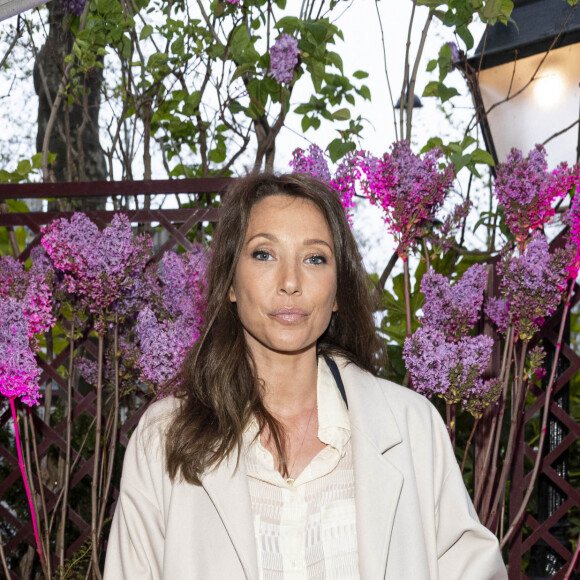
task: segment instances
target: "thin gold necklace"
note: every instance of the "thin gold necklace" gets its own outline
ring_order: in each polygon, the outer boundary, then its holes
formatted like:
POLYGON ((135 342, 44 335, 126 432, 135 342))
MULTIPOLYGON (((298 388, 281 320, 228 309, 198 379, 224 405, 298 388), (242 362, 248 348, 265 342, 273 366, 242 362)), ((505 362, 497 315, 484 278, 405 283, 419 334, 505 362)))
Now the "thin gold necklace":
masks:
MULTIPOLYGON (((317 407, 317 400, 316 400, 310 412, 310 413, 307 425, 305 429, 301 443, 298 449, 291 467, 289 471, 289 475, 293 472, 297 459, 302 448, 304 444, 305 440, 312 418, 314 411, 317 407)), ((296 478, 287 478, 286 481, 289 485, 293 485, 296 478)))

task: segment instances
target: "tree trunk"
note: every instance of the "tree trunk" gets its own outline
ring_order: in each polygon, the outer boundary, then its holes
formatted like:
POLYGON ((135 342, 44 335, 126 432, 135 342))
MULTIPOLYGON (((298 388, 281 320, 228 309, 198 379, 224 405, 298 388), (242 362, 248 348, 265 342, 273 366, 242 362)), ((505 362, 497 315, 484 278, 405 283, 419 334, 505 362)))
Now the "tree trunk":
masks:
MULTIPOLYGON (((99 117, 103 71, 101 67, 95 66, 86 74, 81 74, 75 79, 78 93, 69 106, 68 99, 63 99, 49 142, 49 152, 58 155, 51 167, 51 177, 55 182, 68 181, 89 181, 104 180, 108 177, 105 156, 101 148, 99 138, 99 117)), ((62 77, 65 66, 64 58, 72 49, 74 38, 68 25, 68 15, 64 13, 60 1, 48 2, 48 35, 45 43, 39 52, 34 67, 34 86, 39 98, 38 119, 37 150, 41 152, 46 128, 62 77)), ((97 199, 71 198, 71 205, 76 209, 103 209, 105 200, 97 199)))

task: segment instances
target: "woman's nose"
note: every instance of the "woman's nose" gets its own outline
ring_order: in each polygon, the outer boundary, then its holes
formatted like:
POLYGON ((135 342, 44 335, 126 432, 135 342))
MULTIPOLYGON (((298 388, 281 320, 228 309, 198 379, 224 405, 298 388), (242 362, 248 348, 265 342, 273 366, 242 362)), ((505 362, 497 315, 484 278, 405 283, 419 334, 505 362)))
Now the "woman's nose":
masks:
POLYGON ((293 262, 287 262, 289 263, 281 264, 280 268, 279 289, 280 292, 290 295, 302 292, 302 288, 299 266, 293 262))

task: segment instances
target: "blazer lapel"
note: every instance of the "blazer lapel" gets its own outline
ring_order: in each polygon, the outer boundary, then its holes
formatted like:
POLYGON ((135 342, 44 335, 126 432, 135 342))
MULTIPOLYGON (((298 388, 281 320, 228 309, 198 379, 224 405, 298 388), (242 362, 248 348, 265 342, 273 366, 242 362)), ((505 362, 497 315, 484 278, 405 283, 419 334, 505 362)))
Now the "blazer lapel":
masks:
POLYGON ((403 483, 403 475, 389 460, 389 450, 400 443, 402 439, 391 410, 380 387, 375 379, 352 364, 344 366, 338 360, 348 399, 355 480, 355 496, 359 561, 361 577, 367 580, 384 580, 388 554, 395 516, 403 483))
MULTIPOLYGON (((232 455, 218 467, 204 476, 201 483, 214 505, 226 529, 242 565, 247 580, 254 580, 258 578, 257 552, 255 540, 251 503, 247 481, 243 455, 236 470, 236 454, 232 455)), ((215 556, 220 558, 219 549, 215 556)))

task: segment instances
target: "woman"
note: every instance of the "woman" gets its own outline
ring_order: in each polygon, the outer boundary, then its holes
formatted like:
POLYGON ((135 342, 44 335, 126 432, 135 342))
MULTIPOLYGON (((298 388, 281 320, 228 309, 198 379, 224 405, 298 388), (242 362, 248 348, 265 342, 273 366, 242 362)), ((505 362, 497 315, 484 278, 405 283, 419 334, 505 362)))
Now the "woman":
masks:
POLYGON ((260 175, 239 180, 229 193, 213 245, 213 255, 208 274, 208 304, 205 329, 185 361, 176 394, 156 402, 145 413, 127 448, 119 499, 109 539, 105 572, 105 580, 136 579, 359 579, 494 579, 507 578, 495 537, 479 523, 464 486, 443 422, 429 402, 414 392, 374 377, 382 351, 375 330, 361 260, 338 197, 321 183, 301 175, 260 175))

